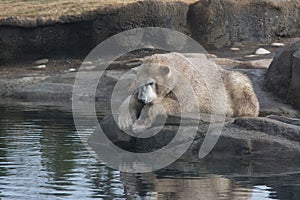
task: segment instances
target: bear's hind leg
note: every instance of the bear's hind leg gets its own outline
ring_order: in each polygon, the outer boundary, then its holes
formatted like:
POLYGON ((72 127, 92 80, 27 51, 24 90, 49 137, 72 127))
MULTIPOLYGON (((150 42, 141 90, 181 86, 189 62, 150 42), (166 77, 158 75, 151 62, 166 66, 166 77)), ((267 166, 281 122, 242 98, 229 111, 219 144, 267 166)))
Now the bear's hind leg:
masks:
POLYGON ((228 117, 254 117, 258 116, 259 112, 259 104, 251 82, 245 75, 239 72, 229 72, 226 77, 224 81, 225 86, 230 99, 230 104, 228 105, 233 111, 232 115, 228 117))

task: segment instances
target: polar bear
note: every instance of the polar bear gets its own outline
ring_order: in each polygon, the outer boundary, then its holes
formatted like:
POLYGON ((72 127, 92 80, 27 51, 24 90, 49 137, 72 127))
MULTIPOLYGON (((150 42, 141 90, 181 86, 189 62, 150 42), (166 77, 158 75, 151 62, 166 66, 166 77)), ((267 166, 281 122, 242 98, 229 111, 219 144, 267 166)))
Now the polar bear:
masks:
POLYGON ((220 109, 212 109, 211 93, 215 94, 222 93, 222 84, 224 89, 225 87, 223 100, 221 94, 218 100, 224 108, 225 113, 213 113, 216 114, 223 114, 229 117, 258 116, 259 110, 259 104, 249 79, 241 73, 232 71, 225 70, 217 66, 218 73, 211 72, 209 68, 204 66, 200 62, 197 70, 182 54, 176 53, 170 53, 166 54, 156 54, 148 57, 143 61, 142 65, 137 67, 132 70, 136 76, 137 87, 133 93, 123 102, 119 108, 118 124, 120 129, 125 130, 131 130, 135 133, 139 133, 151 127, 155 119, 159 115, 176 115, 183 111, 188 112, 198 112, 211 114, 213 110, 215 111, 220 109), (220 74, 220 78, 215 78, 216 74, 220 74), (187 87, 189 86, 192 88, 193 92, 187 87))

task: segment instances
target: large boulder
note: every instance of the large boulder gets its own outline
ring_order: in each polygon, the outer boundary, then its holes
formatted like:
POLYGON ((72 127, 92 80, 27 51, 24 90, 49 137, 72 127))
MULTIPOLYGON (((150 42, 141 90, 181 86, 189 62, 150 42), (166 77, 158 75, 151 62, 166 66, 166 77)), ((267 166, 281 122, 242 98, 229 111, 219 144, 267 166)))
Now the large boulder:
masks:
POLYGON ((263 42, 270 41, 275 38, 282 37, 289 37, 299 35, 299 25, 300 20, 299 15, 300 5, 300 1, 258 0, 201 0, 192 5, 191 6, 189 14, 189 23, 191 27, 192 36, 203 45, 214 48, 219 48, 227 45, 231 45, 233 42, 246 41, 254 41, 263 42))
MULTIPOLYGON (((132 3, 126 3, 121 6, 113 6, 100 8, 92 12, 83 13, 82 15, 69 15, 47 20, 43 18, 38 17, 26 19, 18 17, 11 17, 0 20, 0 62, 7 62, 16 59, 37 59, 41 57, 62 56, 60 55, 71 56, 79 56, 86 55, 98 44, 111 36, 130 29, 141 27, 163 27, 179 31, 184 33, 188 33, 187 17, 189 8, 189 5, 183 2, 166 2, 149 0, 132 3)), ((125 40, 117 41, 121 45, 127 45, 125 40)), ((137 36, 135 41, 140 42, 137 36)))
POLYGON ((266 74, 266 79, 265 84, 268 89, 278 96, 282 98, 287 102, 292 104, 299 108, 300 108, 300 40, 295 42, 291 43, 284 48, 276 55, 271 64, 266 74))
POLYGON ((186 33, 188 29, 187 20, 189 5, 183 2, 168 2, 148 0, 149 1, 140 1, 136 3, 129 4, 122 7, 109 9, 105 10, 102 14, 99 14, 96 18, 93 23, 93 28, 94 36, 97 42, 101 42, 111 36, 115 34, 119 33, 123 31, 141 27, 162 27, 171 29, 186 33))
MULTIPOLYGON (((256 160, 258 155, 262 158, 267 158, 269 157, 281 159, 293 159, 300 155, 300 148, 299 144, 300 140, 300 120, 284 117, 277 116, 273 115, 268 117, 250 118, 237 118, 233 120, 228 119, 223 128, 219 139, 213 150, 208 157, 222 159, 230 157, 255 158, 256 160)), ((174 116, 168 116, 165 126, 160 130, 158 134, 148 138, 135 138, 121 131, 116 124, 113 116, 107 115, 100 123, 103 131, 109 139, 113 143, 121 148, 134 152, 150 152, 161 148, 170 143, 174 138, 177 133, 179 126, 189 127, 195 125, 195 119, 189 118, 182 118, 174 116)), ((189 150, 191 154, 198 154, 199 148, 203 142, 209 126, 209 122, 200 120, 198 130, 195 139, 189 150)), ((102 146, 109 145, 101 140, 99 131, 95 131, 95 133, 89 136, 88 143, 95 152, 101 154, 102 146)), ((191 137, 187 136, 176 141, 178 145, 184 143, 191 137)), ((161 128, 155 126, 152 128, 161 128)), ((209 133, 215 136, 215 133, 209 133)))

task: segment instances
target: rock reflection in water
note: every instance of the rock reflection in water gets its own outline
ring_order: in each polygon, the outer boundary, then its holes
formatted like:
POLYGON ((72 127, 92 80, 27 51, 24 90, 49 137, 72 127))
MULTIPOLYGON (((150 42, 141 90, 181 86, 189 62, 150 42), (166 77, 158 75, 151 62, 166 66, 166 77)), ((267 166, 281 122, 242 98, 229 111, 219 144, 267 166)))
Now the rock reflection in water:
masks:
MULTIPOLYGON (((300 177, 298 156, 293 159, 277 160, 273 158, 250 159, 219 156, 200 160, 192 157, 193 152, 188 152, 185 156, 163 169, 152 173, 142 174, 128 174, 109 168, 102 162, 93 157, 84 147, 75 130, 70 110, 62 107, 41 107, 29 105, 0 105, 0 198, 7 199, 143 199, 203 199, 207 200, 214 199, 247 199, 251 200, 276 199, 300 200, 300 177)), ((92 129, 85 132, 92 134, 92 129)))
POLYGON ((136 195, 141 196, 150 196, 154 199, 173 199, 184 200, 188 199, 199 200, 208 200, 225 199, 232 200, 237 199, 242 200, 246 200, 250 198, 252 192, 251 188, 244 187, 238 184, 234 181, 229 179, 218 176, 206 177, 159 177, 154 174, 150 173, 141 175, 137 175, 125 173, 121 173, 121 178, 125 187, 126 194, 128 198, 132 198, 136 195))

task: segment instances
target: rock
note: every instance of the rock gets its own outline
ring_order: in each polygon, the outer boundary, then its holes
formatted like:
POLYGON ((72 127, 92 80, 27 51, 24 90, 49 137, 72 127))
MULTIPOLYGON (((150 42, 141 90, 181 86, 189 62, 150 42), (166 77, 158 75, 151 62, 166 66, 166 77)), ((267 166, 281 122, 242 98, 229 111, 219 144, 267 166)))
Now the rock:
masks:
POLYGON ((82 66, 81 69, 83 70, 87 70, 87 71, 96 69, 96 66, 90 65, 92 66, 82 66))
MULTIPOLYGON (((300 127, 265 117, 260 118, 238 118, 233 122, 227 122, 224 127, 219 139, 213 150, 209 153, 208 158, 221 159, 238 157, 241 158, 257 158, 257 155, 263 159, 271 156, 274 159, 292 158, 293 159, 300 155, 300 127)), ((161 148, 170 142, 176 134, 179 126, 185 126, 186 128, 196 123, 191 119, 183 119, 186 122, 182 123, 181 118, 173 116, 168 116, 167 122, 161 131, 154 136, 147 138, 136 138, 128 135, 119 130, 112 117, 108 115, 107 117, 100 122, 102 129, 108 138, 115 144, 122 148, 138 153, 153 151, 161 148), (187 122, 191 120, 191 124, 187 122)), ((207 132, 209 123, 200 121, 197 135, 189 151, 198 155, 199 148, 203 143, 206 132, 207 132)), ((99 136, 97 133, 90 136, 89 141, 92 147, 97 153, 101 154, 101 152, 97 152, 99 145, 104 145, 99 136)), ((188 138, 182 138, 183 143, 188 138)))
POLYGON ((216 58, 218 57, 214 54, 206 54, 206 55, 208 59, 212 58, 216 58))
POLYGON ((31 68, 34 69, 39 69, 37 70, 42 69, 46 69, 46 65, 38 65, 31 68))
POLYGON ((48 59, 44 58, 45 59, 41 59, 34 62, 35 65, 41 65, 46 64, 50 61, 48 59))
MULTIPOLYGON (((271 118, 266 117, 250 118, 237 118, 234 122, 234 124, 236 124, 245 128, 248 130, 252 130, 266 133, 270 135, 277 136, 281 136, 279 137, 285 138, 291 141, 300 142, 300 130, 300 126, 294 125, 295 124, 290 124, 288 119, 289 118, 285 118, 285 120, 276 120, 274 116, 271 118)), ((292 123, 299 123, 300 120, 293 120, 296 121, 292 123)), ((300 148, 300 143, 299 144, 299 150, 300 148)), ((290 121, 293 121, 292 118, 290 121)))
POLYGON ((230 50, 235 51, 240 51, 240 48, 235 47, 231 47, 233 48, 230 48, 230 50))
POLYGON ((7 82, 6 81, 0 80, 0 97, 4 97, 7 96, 7 82))
POLYGON ((243 61, 233 60, 235 59, 221 58, 210 58, 210 60, 214 62, 218 65, 219 65, 224 68, 232 68, 240 65, 244 62, 243 61))
POLYGON ((243 68, 247 69, 245 68, 252 69, 267 69, 271 63, 272 61, 272 59, 261 59, 257 60, 254 60, 241 62, 240 65, 239 65, 234 68, 243 68))
POLYGON ((42 83, 38 83, 30 85, 28 85, 14 92, 13 95, 16 98, 24 99, 33 101, 38 100, 42 100, 40 99, 46 100, 67 101, 71 100, 73 90, 73 86, 72 84, 54 83, 49 83, 46 82, 42 83))
POLYGON ((293 104, 297 107, 300 108, 300 50, 299 50, 295 52, 294 52, 292 56, 293 62, 291 71, 292 71, 291 83, 290 84, 289 93, 288 98, 292 99, 293 104))
POLYGON ((217 64, 224 68, 231 68, 250 69, 267 69, 272 61, 272 59, 263 59, 248 61, 241 61, 232 59, 224 58, 211 58, 210 60, 215 62, 217 64))
POLYGON ((288 1, 290 2, 275 0, 262 0, 258 1, 244 0, 237 1, 233 0, 201 0, 191 5, 189 13, 189 22, 191 29, 192 37, 196 39, 202 46, 213 48, 218 48, 231 45, 235 42, 244 41, 271 42, 280 37, 297 37, 300 32, 300 19, 298 18, 298 14, 300 7, 300 1, 288 1))
POLYGON ((125 64, 128 68, 133 68, 138 66, 142 64, 142 61, 141 60, 137 61, 139 60, 135 61, 129 62, 125 64))
POLYGON ((90 39, 86 37, 90 37, 92 30, 84 25, 80 22, 78 22, 74 24, 60 24, 49 26, 44 27, 42 26, 26 29, 26 31, 22 28, 13 27, 9 26, 0 26, 0 54, 1 62, 7 62, 13 60, 33 59, 37 57, 51 56, 55 57, 60 56, 67 56, 71 55, 78 56, 86 55, 92 48, 90 39), (88 33, 83 33, 85 29, 88 33))
MULTIPOLYGON (((0 19, 0 54, 1 62, 5 62, 25 57, 48 56, 79 56, 86 55, 98 44, 111 36, 123 31, 139 27, 163 27, 182 32, 192 36, 195 40, 205 47, 216 48, 221 48, 242 41, 265 42, 269 43, 280 37, 291 37, 299 35, 300 31, 300 18, 298 17, 298 12, 300 5, 299 1, 291 1, 287 4, 285 1, 271 0, 254 1, 246 0, 237 1, 231 0, 208 0, 198 1, 192 5, 179 1, 160 1, 148 0, 101 8, 79 15, 67 15, 59 17, 46 17, 40 16, 29 18, 11 17, 0 19), (25 32, 23 28, 27 28, 25 32)), ((162 43, 171 46, 174 44, 174 38, 166 34, 163 38, 162 43)), ((126 40, 116 41, 121 46, 130 46, 126 40)), ((139 34, 139 40, 144 35, 139 34)), ((185 40, 181 42, 185 45, 185 40)))
POLYGON ((213 58, 217 58, 218 57, 214 54, 206 53, 183 53, 181 54, 188 58, 203 58, 201 57, 205 56, 209 59, 213 58))
MULTIPOLYGON (((179 31, 183 33, 188 33, 188 28, 187 19, 188 15, 189 5, 183 2, 175 2, 153 1, 141 1, 134 3, 128 4, 115 8, 108 8, 102 13, 104 17, 96 19, 93 23, 93 35, 96 40, 96 44, 100 43, 105 39, 112 35, 119 33, 123 31, 128 30, 139 27, 161 27, 170 28, 179 31)), ((143 37, 143 32, 137 32, 136 34, 127 36, 134 38, 137 44, 143 37)), ((160 41, 167 45, 172 42, 173 38, 166 35, 158 36, 165 39, 160 41)), ((117 45, 124 47, 132 45, 128 41, 124 40, 120 41, 116 41, 117 45)))
POLYGON ((260 48, 256 50, 255 53, 257 55, 264 55, 272 53, 271 52, 263 48, 260 48))
POLYGON ((249 58, 257 57, 259 55, 255 55, 251 54, 253 55, 247 55, 244 57, 249 58))
POLYGON ((142 58, 140 59, 130 59, 115 61, 112 62, 107 69, 112 70, 119 70, 130 69, 138 66, 142 64, 143 60, 142 58))
POLYGON ((257 96, 260 106, 260 111, 259 116, 277 115, 291 117, 300 117, 300 112, 295 109, 290 105, 285 103, 285 101, 283 101, 275 96, 270 91, 266 90, 264 85, 265 81, 265 75, 267 71, 267 69, 235 69, 237 70, 248 76, 248 77, 251 81, 255 92, 257 96))
POLYGON ((24 87, 29 85, 34 84, 38 82, 43 81, 48 78, 50 77, 48 76, 38 76, 34 75, 36 76, 29 76, 13 78, 1 78, 0 81, 0 90, 1 88, 0 95, 3 97, 10 97, 14 95, 15 91, 19 90, 24 87))
POLYGON ((75 68, 71 68, 66 71, 68 72, 76 72, 76 69, 75 68))
POLYGON ((83 63, 82 61, 82 65, 89 65, 87 66, 92 65, 93 65, 93 62, 91 61, 84 61, 83 63))
POLYGON ((273 47, 284 47, 286 45, 283 43, 275 43, 277 42, 273 43, 270 45, 273 47))
POLYGON ((9 26, 19 26, 28 28, 31 27, 36 27, 37 25, 37 23, 35 19, 33 18, 23 17, 9 16, 11 17, 2 18, 0 21, 0 25, 9 26))
POLYGON ((293 125, 298 126, 300 127, 300 119, 298 118, 291 118, 280 116, 275 115, 271 115, 269 116, 268 117, 268 118, 273 119, 286 123, 293 125))
POLYGON ((285 101, 294 105, 299 108, 300 106, 300 41, 296 41, 291 43, 287 45, 278 52, 274 58, 266 74, 265 84, 268 90, 269 90, 281 98, 285 101))

